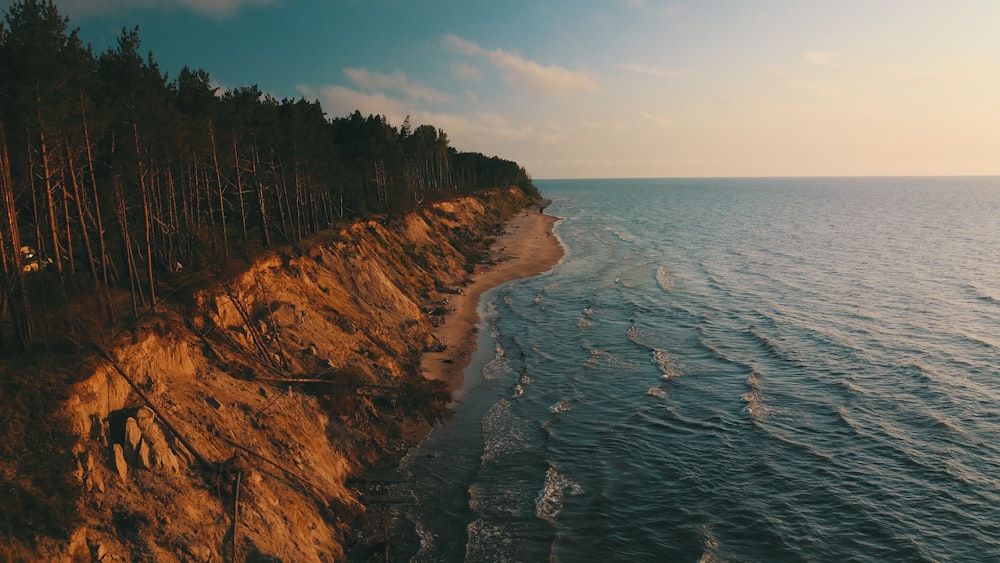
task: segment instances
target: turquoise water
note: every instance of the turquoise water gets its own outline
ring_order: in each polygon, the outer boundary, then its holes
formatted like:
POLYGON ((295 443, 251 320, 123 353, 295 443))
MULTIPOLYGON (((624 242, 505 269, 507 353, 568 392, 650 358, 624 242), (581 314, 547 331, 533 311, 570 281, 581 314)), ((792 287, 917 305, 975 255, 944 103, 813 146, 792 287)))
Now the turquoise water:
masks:
POLYGON ((1000 178, 854 178, 850 179, 601 180, 537 182, 542 193, 554 201, 548 212, 563 218, 556 231, 567 248, 566 258, 546 275, 505 285, 484 297, 480 350, 467 372, 455 422, 438 430, 404 461, 400 493, 413 501, 400 507, 423 537, 418 561, 769 561, 1000 560, 1000 178))

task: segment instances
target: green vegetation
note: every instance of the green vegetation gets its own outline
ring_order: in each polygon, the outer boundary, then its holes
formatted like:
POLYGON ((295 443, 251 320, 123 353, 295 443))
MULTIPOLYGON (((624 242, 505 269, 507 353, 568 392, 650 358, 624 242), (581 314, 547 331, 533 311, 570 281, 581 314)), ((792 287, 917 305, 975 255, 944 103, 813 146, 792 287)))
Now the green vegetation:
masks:
MULTIPOLYGON (((398 214, 435 201, 516 185, 532 197, 538 196, 527 172, 515 162, 453 149, 445 132, 432 126, 390 125, 384 116, 354 114, 328 119, 317 101, 272 98, 253 85, 219 93, 206 72, 185 67, 173 80, 160 70, 152 55, 141 53, 138 29, 123 30, 115 47, 96 55, 50 1, 18 0, 4 14, 0 30, 0 353, 9 357, 0 372, 0 543, 30 545, 40 536, 63 538, 74 526, 79 493, 72 450, 75 438, 56 414, 75 378, 87 371, 78 365, 82 343, 110 341, 116 327, 128 326, 187 283, 236 266, 265 248, 323 239, 329 227, 372 214, 398 214)), ((349 410, 370 399, 433 421, 447 417, 446 393, 435 383, 409 376, 392 393, 353 384, 349 403, 328 405, 333 413, 349 410)), ((20 553, 0 549, 0 560, 20 553)), ((476 240, 462 251, 472 257, 476 240)), ((427 259, 410 252, 415 264, 427 259)))
POLYGON ((151 54, 142 55, 138 30, 123 30, 116 47, 96 56, 49 1, 23 0, 12 4, 0 25, 0 282, 11 322, 0 334, 0 347, 6 351, 28 348, 36 338, 39 323, 29 287, 41 276, 55 277, 68 293, 91 292, 94 313, 107 321, 136 316, 169 291, 178 273, 217 268, 228 260, 248 258, 261 248, 295 243, 345 220, 370 214, 401 213, 424 204, 486 189, 516 185, 537 197, 528 173, 514 162, 453 149, 445 132, 430 125, 390 125, 384 116, 360 114, 328 119, 317 101, 272 98, 252 85, 220 93, 206 72, 185 67, 172 81, 161 71, 151 54), (124 310, 110 294, 117 288, 129 293, 124 310))

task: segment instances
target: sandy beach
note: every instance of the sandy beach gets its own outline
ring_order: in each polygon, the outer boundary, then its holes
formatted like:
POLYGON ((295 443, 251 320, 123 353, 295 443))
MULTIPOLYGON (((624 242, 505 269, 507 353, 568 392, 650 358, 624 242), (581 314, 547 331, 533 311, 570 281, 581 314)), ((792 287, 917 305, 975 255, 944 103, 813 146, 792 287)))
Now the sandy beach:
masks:
POLYGON ((490 264, 477 265, 470 282, 461 294, 449 296, 449 307, 454 309, 446 314, 434 333, 435 337, 447 347, 443 352, 424 352, 421 361, 421 370, 426 378, 445 381, 452 391, 460 386, 463 380, 463 370, 467 366, 476 347, 477 333, 474 329, 478 324, 477 306, 482 294, 490 289, 509 281, 533 276, 548 271, 563 257, 564 249, 552 232, 557 218, 546 214, 539 206, 532 206, 504 224, 504 230, 491 247, 490 254, 490 264))

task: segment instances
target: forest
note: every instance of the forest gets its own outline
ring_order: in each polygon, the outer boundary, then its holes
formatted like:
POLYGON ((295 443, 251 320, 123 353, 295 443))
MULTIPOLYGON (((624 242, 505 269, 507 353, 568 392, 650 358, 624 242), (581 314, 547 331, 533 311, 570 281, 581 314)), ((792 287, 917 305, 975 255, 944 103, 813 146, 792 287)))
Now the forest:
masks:
POLYGON ((447 134, 431 125, 390 124, 384 116, 359 113, 329 119, 317 101, 277 99, 252 85, 220 92, 205 71, 185 67, 173 79, 159 68, 151 53, 142 54, 139 29, 123 29, 114 47, 96 55, 50 1, 20 0, 9 8, 0 24, 0 282, 5 321, 0 332, 0 346, 5 354, 27 349, 50 328, 51 317, 38 312, 57 303, 83 303, 89 315, 110 325, 148 310, 176 285, 178 276, 218 269, 233 261, 247 260, 268 247, 292 244, 354 218, 402 213, 427 203, 500 187, 519 186, 532 196, 538 195, 526 170, 515 162, 451 148, 447 134))

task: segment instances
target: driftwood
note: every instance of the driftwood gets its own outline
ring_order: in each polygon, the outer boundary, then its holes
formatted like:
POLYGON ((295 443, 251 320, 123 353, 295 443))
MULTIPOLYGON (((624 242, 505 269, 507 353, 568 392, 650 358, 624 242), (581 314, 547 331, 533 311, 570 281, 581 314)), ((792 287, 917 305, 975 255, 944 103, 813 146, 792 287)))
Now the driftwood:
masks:
POLYGON ((234 500, 232 520, 232 555, 234 563, 239 560, 237 553, 237 529, 239 514, 239 497, 242 471, 238 471, 236 474, 236 478, 234 488, 234 500))

